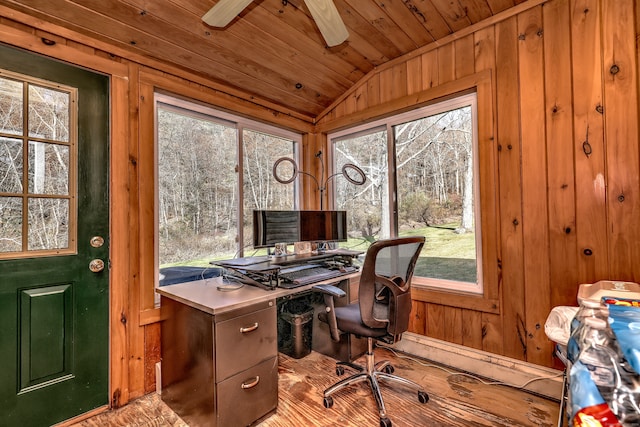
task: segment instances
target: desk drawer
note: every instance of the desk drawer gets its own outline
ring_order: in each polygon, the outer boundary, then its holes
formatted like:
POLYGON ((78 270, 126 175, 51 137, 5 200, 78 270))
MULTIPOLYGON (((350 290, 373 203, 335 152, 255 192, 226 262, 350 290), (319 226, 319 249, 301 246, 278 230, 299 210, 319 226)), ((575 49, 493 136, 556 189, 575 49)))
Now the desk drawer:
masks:
POLYGON ((226 427, 242 427, 247 426, 264 416, 276 410, 278 399, 278 357, 275 356, 218 384, 217 389, 217 407, 218 421, 217 426, 226 427))
POLYGON ((277 356, 277 339, 276 306, 264 309, 217 323, 215 325, 216 372, 215 381, 219 383, 237 373, 247 369, 266 359, 277 356))

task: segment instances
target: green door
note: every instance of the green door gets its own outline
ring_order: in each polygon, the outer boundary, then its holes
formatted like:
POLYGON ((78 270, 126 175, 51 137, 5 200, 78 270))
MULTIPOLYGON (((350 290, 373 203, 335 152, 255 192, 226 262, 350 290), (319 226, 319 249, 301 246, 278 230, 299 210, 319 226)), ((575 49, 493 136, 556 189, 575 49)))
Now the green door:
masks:
POLYGON ((109 81, 107 77, 36 55, 0 45, 0 426, 49 426, 108 403, 108 323, 109 315, 108 260, 108 195, 109 81))

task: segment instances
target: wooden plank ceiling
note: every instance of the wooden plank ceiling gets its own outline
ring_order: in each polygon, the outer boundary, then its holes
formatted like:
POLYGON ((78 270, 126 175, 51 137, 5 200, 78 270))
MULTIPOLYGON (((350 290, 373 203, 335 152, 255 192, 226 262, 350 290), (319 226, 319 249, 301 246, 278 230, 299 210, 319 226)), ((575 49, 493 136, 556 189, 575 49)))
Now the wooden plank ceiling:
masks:
POLYGON ((3 5, 125 49, 130 52, 174 65, 245 93, 284 107, 304 117, 315 118, 361 78, 377 66, 487 18, 525 0, 333 0, 349 32, 347 42, 328 49, 303 0, 255 0, 224 29, 211 28, 200 19, 218 0, 0 0, 3 5))

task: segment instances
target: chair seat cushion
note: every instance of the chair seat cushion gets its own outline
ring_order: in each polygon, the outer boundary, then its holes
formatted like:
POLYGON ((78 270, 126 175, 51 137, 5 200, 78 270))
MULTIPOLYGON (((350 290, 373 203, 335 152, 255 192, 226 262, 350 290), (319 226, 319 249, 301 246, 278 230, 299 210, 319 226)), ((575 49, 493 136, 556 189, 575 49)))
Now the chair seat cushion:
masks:
POLYGON ((357 302, 349 305, 341 307, 336 307, 335 311, 338 329, 344 332, 363 337, 369 337, 376 338, 384 336, 387 334, 386 328, 370 328, 364 325, 361 318, 359 305, 357 302))

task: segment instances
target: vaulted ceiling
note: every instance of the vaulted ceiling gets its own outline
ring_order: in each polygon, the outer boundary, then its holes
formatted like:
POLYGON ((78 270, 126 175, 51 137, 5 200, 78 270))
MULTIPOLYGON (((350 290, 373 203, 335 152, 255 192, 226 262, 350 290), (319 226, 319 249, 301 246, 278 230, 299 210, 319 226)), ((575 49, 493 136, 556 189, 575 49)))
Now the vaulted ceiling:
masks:
POLYGON ((524 1, 520 0, 333 0, 349 32, 348 41, 331 48, 327 47, 303 0, 255 0, 224 29, 207 26, 200 18, 219 0, 0 0, 1 4, 119 47, 127 52, 166 62, 240 91, 312 118, 320 114, 361 78, 381 64, 452 34, 524 1))

